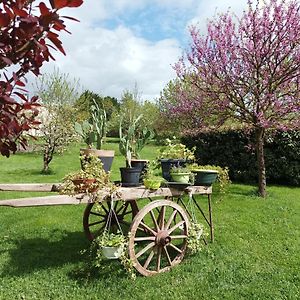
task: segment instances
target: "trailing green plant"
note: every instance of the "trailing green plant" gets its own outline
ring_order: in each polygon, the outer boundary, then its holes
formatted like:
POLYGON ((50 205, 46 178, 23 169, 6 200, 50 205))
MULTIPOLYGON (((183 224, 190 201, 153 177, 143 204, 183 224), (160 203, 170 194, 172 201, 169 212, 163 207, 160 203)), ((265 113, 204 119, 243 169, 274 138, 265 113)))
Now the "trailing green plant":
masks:
POLYGON ((191 221, 189 227, 189 232, 187 240, 188 250, 191 254, 195 254, 203 249, 203 244, 204 246, 203 239, 204 238, 208 236, 208 235, 205 230, 204 225, 195 221, 191 221))
POLYGON ((81 165, 82 163, 82 169, 76 172, 69 173, 63 178, 63 182, 61 186, 60 193, 63 194, 73 195, 79 192, 78 190, 84 191, 88 193, 89 192, 98 190, 104 188, 108 189, 112 194, 116 190, 116 186, 110 181, 110 174, 105 172, 103 165, 100 159, 95 156, 91 155, 80 155, 81 165), (85 187, 83 183, 80 189, 73 181, 77 179, 94 179, 94 182, 85 187))
POLYGON ((186 145, 182 144, 183 143, 178 143, 175 137, 172 138, 174 139, 166 139, 166 145, 159 150, 158 159, 183 159, 189 161, 193 161, 195 158, 194 153, 196 149, 196 147, 192 147, 191 149, 187 148, 186 145))
POLYGON ((188 166, 188 167, 191 171, 194 170, 214 170, 218 171, 218 174, 216 182, 214 185, 218 188, 220 193, 224 194, 228 188, 231 183, 231 181, 229 177, 229 169, 226 167, 223 168, 219 166, 209 165, 199 165, 195 163, 188 166))
POLYGON ((102 247, 118 247, 119 255, 118 259, 119 259, 121 264, 129 275, 131 279, 136 279, 136 274, 133 262, 129 257, 128 252, 129 239, 129 235, 126 236, 119 232, 115 233, 109 233, 106 231, 104 231, 103 234, 94 239, 87 250, 82 251, 82 254, 88 253, 88 257, 87 268, 95 267, 101 269, 107 268, 106 267, 103 262, 107 260, 103 254, 102 247))

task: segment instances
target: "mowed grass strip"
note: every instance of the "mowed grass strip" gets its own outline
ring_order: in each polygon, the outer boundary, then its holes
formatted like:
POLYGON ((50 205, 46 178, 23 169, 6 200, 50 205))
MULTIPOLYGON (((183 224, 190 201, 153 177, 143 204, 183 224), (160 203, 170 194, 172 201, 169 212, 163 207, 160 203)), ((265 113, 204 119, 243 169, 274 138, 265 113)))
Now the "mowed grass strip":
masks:
MULTIPOLYGON (((223 199, 217 193, 213 194, 213 208, 215 227, 215 244, 210 244, 200 253, 194 256, 187 256, 183 262, 168 273, 149 278, 138 276, 135 281, 130 280, 117 261, 106 263, 104 270, 95 271, 87 282, 84 275, 77 271, 83 263, 83 257, 79 251, 89 246, 82 230, 82 217, 85 205, 67 206, 20 208, 0 207, 0 299, 164 299, 300 299, 300 188, 277 186, 268 187, 268 198, 263 200, 255 196, 255 186, 233 184, 223 199)), ((0 183, 41 182, 60 182, 65 174, 79 168, 79 145, 73 145, 64 155, 55 157, 51 164, 52 174, 41 176, 42 162, 42 154, 17 154, 8 159, 0 157, 0 183)), ((104 147, 117 150, 113 165, 112 176, 113 180, 119 180, 119 167, 124 165, 124 158, 118 154, 118 143, 109 143, 104 147)), ((142 158, 155 158, 157 146, 147 146, 142 154, 142 158)), ((0 192, 0 199, 29 196, 34 193, 8 193, 0 192)), ((203 207, 206 203, 206 198, 200 197, 198 201, 203 207)))

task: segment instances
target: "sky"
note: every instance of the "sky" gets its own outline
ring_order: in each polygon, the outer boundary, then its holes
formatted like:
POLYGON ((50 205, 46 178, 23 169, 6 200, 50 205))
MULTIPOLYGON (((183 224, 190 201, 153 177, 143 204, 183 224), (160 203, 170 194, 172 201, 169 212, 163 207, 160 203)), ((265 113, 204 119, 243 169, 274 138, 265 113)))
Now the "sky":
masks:
POLYGON ((131 0, 84 0, 82 7, 62 10, 63 15, 76 17, 81 22, 68 22, 68 28, 73 34, 62 34, 61 39, 67 55, 64 56, 58 52, 54 54, 56 61, 48 63, 42 69, 43 73, 52 72, 54 68, 59 68, 60 72, 67 73, 72 77, 79 79, 82 89, 88 89, 103 96, 112 96, 120 99, 122 94, 126 90, 133 90, 137 86, 142 99, 152 101, 158 98, 161 91, 170 80, 177 77, 172 67, 188 47, 189 43, 188 27, 192 24, 197 24, 204 34, 207 20, 211 18, 218 12, 225 12, 229 8, 238 15, 247 7, 247 0, 131 0))

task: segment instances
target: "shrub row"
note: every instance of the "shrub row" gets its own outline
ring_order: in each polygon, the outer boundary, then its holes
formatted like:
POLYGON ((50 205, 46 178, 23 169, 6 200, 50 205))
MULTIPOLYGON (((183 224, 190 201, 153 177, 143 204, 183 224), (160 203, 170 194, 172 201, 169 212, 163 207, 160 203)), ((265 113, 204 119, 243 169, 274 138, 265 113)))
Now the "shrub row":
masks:
MULTIPOLYGON (((202 133, 197 136, 190 137, 188 136, 182 138, 182 142, 190 148, 196 145, 196 159, 199 164, 204 164, 217 165, 223 167, 228 167, 230 171, 230 178, 235 181, 249 183, 257 182, 257 167, 254 138, 254 134, 248 134, 241 130, 231 130, 233 131, 206 133, 202 133)), ((287 132, 277 131, 268 133, 265 144, 265 159, 267 174, 267 182, 271 183, 293 185, 300 185, 300 131, 291 131, 287 132)))

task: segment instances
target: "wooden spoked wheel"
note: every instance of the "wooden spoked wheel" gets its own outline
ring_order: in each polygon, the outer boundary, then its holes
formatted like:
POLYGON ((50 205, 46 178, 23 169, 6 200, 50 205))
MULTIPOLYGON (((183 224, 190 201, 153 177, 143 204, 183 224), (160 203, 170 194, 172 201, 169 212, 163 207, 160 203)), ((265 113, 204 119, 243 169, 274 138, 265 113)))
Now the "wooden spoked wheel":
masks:
POLYGON ((167 200, 158 200, 150 203, 140 210, 135 217, 131 225, 129 243, 129 256, 138 272, 145 276, 149 276, 170 270, 170 268, 180 263, 183 258, 187 248, 188 226, 188 218, 183 208, 174 202, 167 200))
MULTIPOLYGON (((88 239, 91 241, 100 234, 104 231, 105 226, 107 222, 109 211, 111 207, 111 201, 105 201, 100 203, 89 203, 86 208, 84 212, 83 219, 83 225, 84 231, 88 239)), ((112 215, 111 220, 111 225, 110 232, 117 232, 119 229, 118 222, 124 232, 128 231, 133 218, 138 213, 138 208, 135 200, 130 201, 115 201, 114 205, 114 209, 117 219, 116 219, 115 215, 112 215)))

